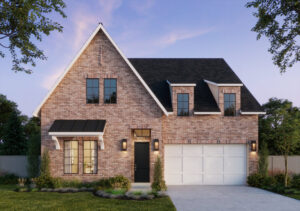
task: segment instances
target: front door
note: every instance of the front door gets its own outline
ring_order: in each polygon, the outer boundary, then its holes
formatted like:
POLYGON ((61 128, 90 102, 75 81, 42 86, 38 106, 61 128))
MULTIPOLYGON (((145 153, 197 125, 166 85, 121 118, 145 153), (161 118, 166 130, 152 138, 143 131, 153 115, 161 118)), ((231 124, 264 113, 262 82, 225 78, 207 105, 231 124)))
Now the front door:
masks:
POLYGON ((135 146, 134 159, 134 181, 137 182, 149 182, 149 143, 147 142, 135 142, 135 146))

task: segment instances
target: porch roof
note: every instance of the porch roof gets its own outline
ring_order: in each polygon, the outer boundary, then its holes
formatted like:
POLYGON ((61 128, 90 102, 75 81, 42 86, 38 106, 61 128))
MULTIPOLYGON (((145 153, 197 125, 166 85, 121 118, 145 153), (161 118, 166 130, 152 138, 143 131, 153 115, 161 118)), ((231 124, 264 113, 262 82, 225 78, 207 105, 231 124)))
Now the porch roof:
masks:
POLYGON ((105 127, 106 121, 107 120, 55 120, 51 127, 50 126, 49 132, 85 132, 83 133, 90 132, 99 132, 103 133, 105 127))

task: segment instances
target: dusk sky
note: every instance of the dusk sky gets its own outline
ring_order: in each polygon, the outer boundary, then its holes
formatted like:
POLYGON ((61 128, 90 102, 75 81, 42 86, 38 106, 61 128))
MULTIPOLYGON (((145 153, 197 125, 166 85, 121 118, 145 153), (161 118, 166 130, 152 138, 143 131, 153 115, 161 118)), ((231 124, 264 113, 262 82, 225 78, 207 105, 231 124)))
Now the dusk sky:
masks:
POLYGON ((167 1, 163 0, 97 0, 81 1, 67 0, 66 19, 61 18, 58 14, 54 14, 50 17, 62 24, 64 28, 63 34, 56 32, 47 37, 43 37, 43 42, 37 43, 40 48, 44 50, 48 59, 44 61, 39 61, 33 70, 33 74, 15 73, 11 70, 11 61, 8 55, 4 58, 0 58, 0 93, 6 95, 8 99, 16 102, 23 114, 31 116, 33 111, 40 103, 60 75, 68 65, 97 26, 101 21, 112 38, 127 57, 192 58, 224 58, 229 65, 249 89, 261 104, 265 103, 270 97, 284 98, 292 101, 296 106, 300 106, 300 63, 283 74, 275 67, 268 49, 270 45, 267 39, 256 40, 256 33, 251 31, 257 20, 252 14, 253 10, 245 8, 246 1, 236 0, 190 0, 186 1, 178 0, 167 1))

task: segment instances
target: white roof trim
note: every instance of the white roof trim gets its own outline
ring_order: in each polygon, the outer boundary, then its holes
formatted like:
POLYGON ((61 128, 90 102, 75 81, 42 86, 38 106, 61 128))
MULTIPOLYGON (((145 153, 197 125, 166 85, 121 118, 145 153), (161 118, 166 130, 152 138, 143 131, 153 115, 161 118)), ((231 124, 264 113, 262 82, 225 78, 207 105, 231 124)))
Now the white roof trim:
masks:
POLYGON ((221 83, 216 83, 208 80, 204 80, 205 82, 216 86, 225 86, 236 87, 240 87, 244 85, 241 83, 227 83, 229 84, 221 83))
POLYGON ((221 112, 194 112, 195 115, 217 115, 221 114, 221 112))
POLYGON ((67 136, 103 136, 103 132, 49 132, 49 135, 54 136, 60 137, 67 136))
POLYGON ((35 110, 33 113, 33 116, 39 116, 40 110, 44 104, 51 95, 62 80, 69 71, 73 65, 81 55, 83 52, 87 47, 95 36, 99 31, 101 29, 118 52, 132 70, 133 72, 137 77, 158 105, 166 116, 168 116, 168 112, 167 111, 151 90, 142 78, 137 71, 125 56, 112 39, 105 29, 102 24, 99 24, 95 30, 80 50, 72 61, 65 70, 64 72, 56 82, 41 103, 35 110))
POLYGON ((243 115, 263 115, 267 113, 265 112, 245 112, 241 111, 239 112, 243 115))
POLYGON ((196 84, 194 83, 172 83, 167 80, 167 82, 170 86, 175 87, 189 87, 196 86, 196 84))

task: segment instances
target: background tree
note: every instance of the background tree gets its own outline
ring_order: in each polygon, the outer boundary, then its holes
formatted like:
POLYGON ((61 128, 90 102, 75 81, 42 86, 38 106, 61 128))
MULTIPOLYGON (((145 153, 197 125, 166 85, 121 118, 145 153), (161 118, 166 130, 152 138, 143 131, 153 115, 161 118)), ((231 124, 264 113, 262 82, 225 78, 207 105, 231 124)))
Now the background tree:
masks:
POLYGON ((8 120, 6 124, 4 126, 3 131, 2 142, 0 146, 0 153, 6 155, 25 155, 26 153, 27 147, 25 135, 23 129, 22 123, 17 113, 18 112, 13 111, 10 115, 8 120))
POLYGON ((276 134, 278 138, 278 140, 275 144, 278 149, 284 157, 285 167, 285 187, 287 186, 288 182, 288 160, 287 162, 288 155, 290 155, 300 142, 300 127, 299 110, 296 108, 290 107, 286 107, 279 110, 278 111, 279 116, 280 120, 280 124, 277 129, 276 134))
POLYGON ((25 133, 28 138, 28 147, 27 154, 28 164, 27 169, 29 178, 34 178, 38 176, 39 174, 39 165, 40 161, 39 157, 41 153, 41 145, 40 124, 40 119, 35 117, 32 117, 27 123, 24 128, 25 133))
MULTIPOLYGON (((265 142, 268 146, 269 153, 272 155, 281 155, 282 153, 276 145, 277 142, 280 141, 279 138, 277 131, 279 126, 281 123, 281 115, 279 114, 279 110, 290 108, 293 108, 292 103, 291 101, 280 99, 274 98, 270 98, 268 102, 262 105, 262 106, 266 112, 266 115, 260 117, 259 122, 259 139, 261 143, 265 142)), ((296 147, 289 153, 292 155, 300 155, 300 143, 298 143, 296 147)), ((300 120, 299 115, 295 115, 293 118, 300 120)), ((295 106, 296 110, 300 110, 296 107, 295 106)), ((262 145, 263 144, 260 144, 260 150, 262 145)))
POLYGON ((35 67, 35 59, 40 59, 45 60, 46 58, 43 51, 38 48, 34 43, 34 41, 42 41, 42 35, 49 35, 53 31, 57 31, 62 32, 63 27, 58 23, 46 16, 47 14, 55 11, 63 17, 67 17, 63 11, 66 6, 62 0, 0 0, 0 57, 4 57, 5 55, 1 48, 9 50, 12 57, 12 64, 13 62, 12 70, 16 72, 19 71, 23 71, 30 74, 33 70, 20 66, 30 64, 35 67))
POLYGON ((252 29, 252 31, 258 32, 257 39, 260 39, 262 35, 267 37, 271 44, 269 51, 273 56, 273 60, 274 64, 280 68, 280 72, 285 72, 288 67, 292 67, 295 63, 300 61, 300 46, 299 42, 300 32, 300 0, 255 0, 247 3, 246 7, 250 8, 254 8, 257 10, 253 15, 258 18, 256 25, 252 29))

